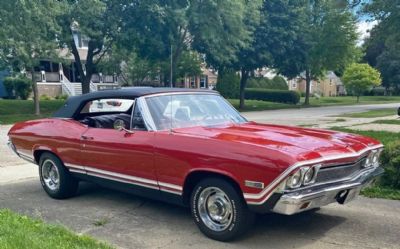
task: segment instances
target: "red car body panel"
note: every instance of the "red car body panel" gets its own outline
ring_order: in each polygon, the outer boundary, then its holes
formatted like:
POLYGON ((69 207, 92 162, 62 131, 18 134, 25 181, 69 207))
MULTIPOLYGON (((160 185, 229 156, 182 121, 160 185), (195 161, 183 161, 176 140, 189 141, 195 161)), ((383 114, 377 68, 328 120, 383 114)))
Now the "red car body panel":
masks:
POLYGON ((322 159, 326 168, 333 164, 352 162, 360 157, 354 154, 381 143, 366 137, 333 131, 274 125, 261 124, 250 122, 244 124, 209 127, 195 127, 156 132, 136 131, 132 134, 110 129, 90 128, 72 119, 53 118, 24 122, 16 124, 10 130, 9 137, 19 153, 33 157, 38 150, 48 150, 57 155, 71 171, 84 171, 96 176, 132 183, 181 195, 188 176, 195 172, 212 172, 224 175, 235 181, 240 187, 247 201, 264 201, 269 191, 245 186, 245 180, 261 182, 267 187, 291 166, 299 162, 322 159), (333 156, 350 154, 351 156, 337 158, 333 156))

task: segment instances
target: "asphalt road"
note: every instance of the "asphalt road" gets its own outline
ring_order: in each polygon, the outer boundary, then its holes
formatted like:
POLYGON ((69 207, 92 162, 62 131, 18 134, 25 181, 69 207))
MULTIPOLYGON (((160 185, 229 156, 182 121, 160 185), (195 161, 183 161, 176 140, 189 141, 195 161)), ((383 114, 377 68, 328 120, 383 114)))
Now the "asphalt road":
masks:
MULTIPOLYGON (((308 248, 312 249, 341 248, 400 248, 400 201, 394 201, 379 199, 360 198, 346 205, 332 204, 314 213, 306 213, 290 216, 271 214, 260 216, 253 228, 244 238, 231 243, 223 243, 212 241, 201 234, 192 220, 188 209, 105 189, 92 184, 82 183, 79 196, 66 200, 54 200, 48 197, 42 189, 37 176, 37 166, 25 162, 11 154, 6 147, 6 133, 10 126, 0 126, 0 208, 6 208, 43 219, 50 223, 59 223, 79 233, 89 234, 99 239, 104 240, 120 248, 275 248, 308 248), (93 225, 97 222, 105 224, 100 226, 93 225)), ((249 120, 272 123, 299 124, 310 122, 324 122, 332 116, 350 112, 357 112, 379 108, 396 108, 396 104, 383 105, 335 107, 283 110, 245 113, 249 120)))

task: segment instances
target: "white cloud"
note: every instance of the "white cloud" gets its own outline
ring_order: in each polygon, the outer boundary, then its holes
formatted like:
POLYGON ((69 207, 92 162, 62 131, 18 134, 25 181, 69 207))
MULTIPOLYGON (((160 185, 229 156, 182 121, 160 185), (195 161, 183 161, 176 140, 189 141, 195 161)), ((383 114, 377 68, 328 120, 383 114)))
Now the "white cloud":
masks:
POLYGON ((357 23, 357 31, 360 35, 358 42, 358 45, 362 45, 364 41, 365 38, 369 37, 369 32, 377 23, 377 21, 376 20, 372 21, 368 21, 364 20, 357 23))

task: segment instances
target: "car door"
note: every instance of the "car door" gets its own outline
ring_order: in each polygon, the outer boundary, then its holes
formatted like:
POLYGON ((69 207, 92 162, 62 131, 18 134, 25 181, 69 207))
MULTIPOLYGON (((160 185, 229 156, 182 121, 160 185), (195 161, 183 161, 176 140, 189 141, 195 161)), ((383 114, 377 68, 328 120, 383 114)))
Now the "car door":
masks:
MULTIPOLYGON (((129 130, 122 130, 98 128, 88 128, 81 136, 81 156, 84 168, 88 175, 94 176, 107 179, 136 185, 149 188, 158 189, 156 174, 154 168, 154 132, 149 132, 139 125, 135 129, 129 130)), ((135 104, 135 109, 139 110, 135 104)))

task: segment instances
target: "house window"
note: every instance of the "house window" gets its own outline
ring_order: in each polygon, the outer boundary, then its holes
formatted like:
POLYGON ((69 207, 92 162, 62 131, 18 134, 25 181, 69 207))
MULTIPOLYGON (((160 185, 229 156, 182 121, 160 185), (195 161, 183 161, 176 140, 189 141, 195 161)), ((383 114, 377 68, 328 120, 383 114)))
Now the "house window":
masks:
POLYGON ((190 77, 190 84, 191 88, 196 88, 196 86, 195 77, 190 77))
POLYGON ((295 82, 292 83, 292 88, 297 88, 297 83, 295 82))
POLYGON ((206 88, 207 86, 207 77, 206 75, 202 75, 200 78, 200 88, 206 88))
POLYGON ((332 79, 330 79, 330 86, 332 86, 332 79))

